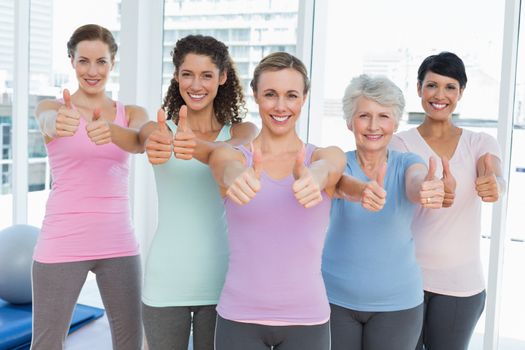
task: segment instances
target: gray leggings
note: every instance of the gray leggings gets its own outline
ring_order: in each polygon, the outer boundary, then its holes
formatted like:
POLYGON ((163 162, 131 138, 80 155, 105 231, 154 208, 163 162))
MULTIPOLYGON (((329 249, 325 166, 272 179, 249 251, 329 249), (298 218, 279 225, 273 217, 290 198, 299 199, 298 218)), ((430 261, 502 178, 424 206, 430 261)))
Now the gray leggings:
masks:
POLYGON ((187 350, 188 346, 191 326, 193 325, 193 350, 214 350, 214 334, 217 314, 215 310, 216 305, 194 306, 166 307, 152 307, 142 303, 144 326, 148 347, 152 350, 187 350))
POLYGON ((330 350, 330 331, 329 322, 320 325, 274 326, 263 325, 231 321, 218 316, 215 337, 215 350, 266 350, 270 349, 279 350, 330 350))
POLYGON ((331 304, 331 320, 332 350, 381 350, 385 349, 394 350, 410 350, 415 348, 421 331, 423 316, 423 304, 411 309, 388 312, 368 312, 358 311, 331 304))
POLYGON ((484 309, 486 295, 485 291, 470 297, 458 297, 443 295, 425 291, 425 310, 423 328, 420 339, 418 343, 417 350, 427 349, 428 350, 464 350, 468 349, 469 342, 478 320, 484 309))
POLYGON ((139 256, 122 257, 75 262, 59 263, 42 263, 34 261, 32 271, 33 293, 33 336, 31 350, 54 350, 63 349, 65 339, 71 320, 74 307, 89 271, 95 272, 97 283, 110 325, 112 337, 113 349, 120 350, 139 350, 142 346, 142 324, 140 303, 141 287, 141 265, 139 256))

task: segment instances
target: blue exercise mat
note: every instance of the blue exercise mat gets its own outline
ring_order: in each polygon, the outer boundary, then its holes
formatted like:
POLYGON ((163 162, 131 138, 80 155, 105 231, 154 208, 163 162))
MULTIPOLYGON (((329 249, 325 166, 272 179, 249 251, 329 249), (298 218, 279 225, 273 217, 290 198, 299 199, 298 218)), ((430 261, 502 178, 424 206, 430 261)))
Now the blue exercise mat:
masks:
MULTIPOLYGON (((18 305, 12 305, 0 299, 0 350, 22 350, 29 349, 32 331, 32 304, 18 305)), ((102 317, 104 313, 103 309, 77 304, 73 316, 69 332, 70 333, 96 319, 102 317)))

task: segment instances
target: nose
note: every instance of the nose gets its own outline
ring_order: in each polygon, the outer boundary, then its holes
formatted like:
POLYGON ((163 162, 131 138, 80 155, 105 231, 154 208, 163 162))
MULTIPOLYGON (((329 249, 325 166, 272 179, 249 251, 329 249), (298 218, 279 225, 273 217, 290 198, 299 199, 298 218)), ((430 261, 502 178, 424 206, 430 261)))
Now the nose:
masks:
POLYGON ((440 88, 439 87, 436 91, 435 97, 439 99, 443 98, 445 96, 444 89, 440 88))
POLYGON ((201 85, 200 79, 196 78, 193 78, 191 84, 191 88, 194 90, 198 90, 200 89, 202 84, 201 85))
POLYGON ((98 72, 96 64, 90 64, 89 67, 88 71, 88 75, 92 76, 96 76, 98 72))
POLYGON ((285 109, 285 101, 283 97, 279 97, 276 102, 276 103, 275 107, 276 111, 284 111, 285 109))
POLYGON ((369 124, 368 126, 370 130, 377 130, 379 125, 379 121, 377 116, 372 116, 369 120, 369 124))

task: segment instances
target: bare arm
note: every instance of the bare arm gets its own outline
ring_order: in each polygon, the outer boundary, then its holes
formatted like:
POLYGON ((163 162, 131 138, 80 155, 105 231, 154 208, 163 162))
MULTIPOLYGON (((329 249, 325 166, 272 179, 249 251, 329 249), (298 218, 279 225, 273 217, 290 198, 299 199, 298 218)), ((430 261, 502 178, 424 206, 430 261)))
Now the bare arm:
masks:
POLYGON ((259 180, 261 169, 261 158, 259 150, 254 150, 253 155, 253 163, 251 167, 246 167, 245 163, 245 159, 242 153, 236 150, 227 144, 223 145, 214 149, 211 153, 209 159, 209 165, 213 175, 221 190, 221 194, 228 197, 233 201, 241 205, 245 204, 255 197, 261 186, 259 180))
POLYGON ((147 113, 143 107, 129 105, 125 107, 128 123, 128 127, 123 127, 114 123, 106 121, 100 119, 88 127, 88 136, 94 135, 93 141, 98 144, 104 143, 100 136, 96 135, 103 135, 106 129, 109 134, 109 139, 107 143, 112 142, 125 151, 132 153, 144 153, 144 146, 140 141, 139 133, 142 125, 144 125, 148 120, 147 113))
POLYGON ((335 187, 343 173, 346 165, 346 156, 340 148, 333 146, 324 148, 320 148, 315 151, 312 156, 312 161, 309 168, 313 175, 317 180, 321 190, 325 190, 332 197, 335 191, 335 187))
MULTIPOLYGON (((209 164, 209 159, 211 152, 220 147, 225 143, 235 146, 248 144, 258 135, 258 128, 253 123, 247 122, 242 122, 244 123, 234 124, 231 128, 231 138, 225 142, 221 141, 207 141, 196 138, 194 139, 196 143, 193 153, 193 157, 205 164, 209 164)), ((177 140, 177 133, 175 137, 177 140)))

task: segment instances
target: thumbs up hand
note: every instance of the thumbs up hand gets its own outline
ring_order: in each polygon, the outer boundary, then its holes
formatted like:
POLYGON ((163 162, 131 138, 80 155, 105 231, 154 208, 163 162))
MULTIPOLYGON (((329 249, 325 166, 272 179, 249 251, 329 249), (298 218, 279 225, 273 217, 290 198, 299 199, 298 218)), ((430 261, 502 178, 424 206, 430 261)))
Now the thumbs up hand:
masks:
POLYGON ((475 182, 476 190, 481 198, 483 202, 495 202, 499 199, 500 189, 496 176, 495 171, 495 166, 493 156, 489 153, 487 153, 482 156, 482 161, 483 167, 482 171, 479 171, 478 176, 475 182))
POLYGON ((195 138, 196 137, 191 128, 188 124, 187 117, 187 108, 184 104, 179 111, 179 119, 177 129, 174 136, 173 145, 173 151, 176 158, 180 159, 189 160, 193 158, 193 154, 197 145, 195 138))
POLYGON ((297 154, 293 170, 293 174, 295 181, 292 186, 292 188, 294 195, 298 202, 306 208, 313 207, 322 201, 321 187, 319 182, 311 171, 304 165, 305 153, 305 147, 303 143, 302 149, 297 154))
POLYGON ((361 201, 362 207, 370 211, 376 212, 381 210, 383 208, 386 201, 386 195, 387 193, 384 189, 384 179, 386 175, 387 165, 385 162, 379 169, 377 175, 376 180, 368 182, 364 188, 361 197, 361 201))
POLYGON ((70 90, 64 89, 63 94, 64 105, 63 105, 58 109, 57 114, 55 128, 56 126, 56 131, 55 135, 58 137, 69 137, 74 135, 78 129, 80 122, 80 115, 78 111, 73 108, 69 91, 70 90))
POLYGON ((101 117, 101 113, 100 109, 96 108, 93 112, 93 116, 91 121, 86 126, 87 134, 91 141, 97 145, 107 144, 112 142, 110 124, 108 121, 101 117))
POLYGON ((150 134, 145 143, 145 147, 149 162, 154 165, 166 163, 171 157, 173 146, 172 135, 166 124, 166 118, 164 110, 162 108, 158 110, 157 117, 157 129, 150 134))
POLYGON ((444 198, 442 207, 446 208, 451 207, 455 199, 456 181, 452 174, 450 170, 449 160, 445 157, 441 157, 442 164, 443 170, 443 175, 441 180, 444 185, 444 198))
POLYGON ((419 193, 420 201, 421 205, 425 208, 432 208, 434 209, 443 207, 442 206, 445 194, 444 189, 444 183, 440 180, 435 177, 436 166, 436 162, 434 158, 430 156, 429 163, 428 172, 424 180, 421 184, 419 193))
POLYGON ((252 157, 252 165, 240 171, 226 191, 226 194, 231 200, 240 205, 246 204, 250 202, 261 188, 260 177, 262 170, 262 154, 259 148, 252 145, 253 152, 252 157))

